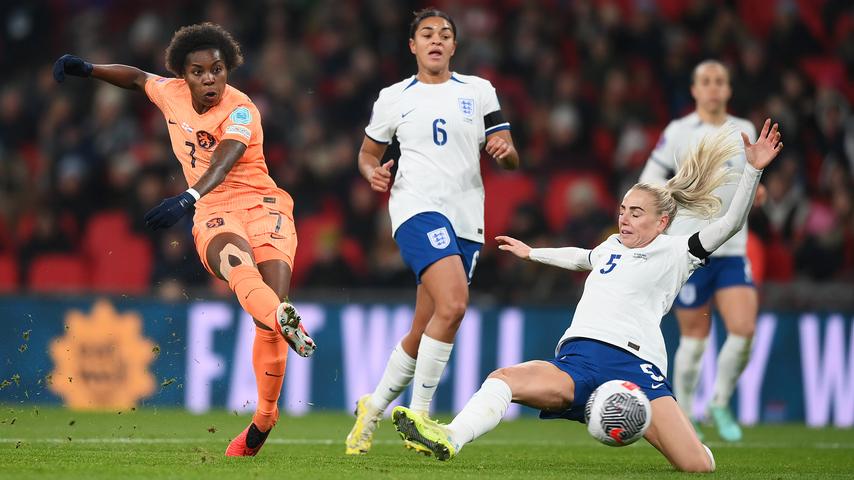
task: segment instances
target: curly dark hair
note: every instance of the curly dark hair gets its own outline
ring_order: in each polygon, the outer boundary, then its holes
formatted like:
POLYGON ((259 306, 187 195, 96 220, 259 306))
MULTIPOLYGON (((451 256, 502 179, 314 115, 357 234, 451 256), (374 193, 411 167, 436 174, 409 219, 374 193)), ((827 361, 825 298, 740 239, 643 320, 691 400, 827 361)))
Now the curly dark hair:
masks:
POLYGON ((185 64, 187 55, 196 51, 213 48, 219 50, 229 71, 238 67, 243 63, 243 58, 239 44, 228 31, 214 23, 207 22, 199 24, 181 27, 173 36, 165 52, 167 69, 178 77, 184 73, 185 64))
POLYGON ((445 12, 432 7, 428 7, 419 11, 413 12, 414 17, 410 25, 409 32, 409 37, 413 40, 417 28, 420 23, 427 18, 434 17, 439 17, 448 21, 451 27, 454 39, 455 42, 457 38, 457 29, 455 23, 451 17, 445 12))

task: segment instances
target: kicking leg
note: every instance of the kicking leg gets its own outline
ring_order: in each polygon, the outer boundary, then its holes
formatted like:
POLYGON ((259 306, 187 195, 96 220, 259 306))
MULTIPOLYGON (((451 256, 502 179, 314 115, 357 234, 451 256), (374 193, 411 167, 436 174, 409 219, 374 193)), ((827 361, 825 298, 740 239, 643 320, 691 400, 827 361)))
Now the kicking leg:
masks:
MULTIPOLYGON (((268 432, 275 424, 278 418, 278 401, 282 390, 283 378, 286 370, 287 350, 287 345, 283 337, 275 332, 258 326, 256 320, 256 331, 253 347, 253 365, 258 391, 258 406, 252 422, 263 432, 268 432)), ((291 273, 290 266, 283 260, 269 260, 259 264, 259 270, 265 283, 275 292, 278 298, 284 300, 288 296, 291 273)))
POLYGON ((210 242, 206 251, 207 264, 218 277, 228 281, 230 287, 235 293, 240 304, 253 318, 258 327, 280 333, 294 350, 300 355, 306 357, 312 355, 317 347, 302 327, 300 317, 292 305, 282 301, 275 291, 266 283, 255 263, 251 248, 247 240, 232 231, 215 236, 210 242))
POLYGON ((715 296, 716 307, 722 316, 728 332, 728 336, 718 356, 718 365, 710 411, 721 438, 727 441, 739 441, 742 437, 741 429, 729 410, 729 403, 738 379, 749 361, 750 351, 758 310, 758 296, 754 287, 746 286, 737 286, 719 290, 715 296))
POLYGON ((713 472, 715 468, 714 458, 711 452, 698 438, 690 422, 678 405, 673 397, 667 396, 652 400, 652 422, 645 435, 646 440, 662 453, 673 466, 678 470, 686 472, 713 472))

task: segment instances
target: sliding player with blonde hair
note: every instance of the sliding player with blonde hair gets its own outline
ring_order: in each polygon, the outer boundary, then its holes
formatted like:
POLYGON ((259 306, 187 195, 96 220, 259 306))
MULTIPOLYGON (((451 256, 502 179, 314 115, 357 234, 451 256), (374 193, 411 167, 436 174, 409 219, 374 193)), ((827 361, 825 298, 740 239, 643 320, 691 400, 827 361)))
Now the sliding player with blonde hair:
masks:
MULTIPOLYGON (((715 424, 721 438, 727 441, 739 441, 743 435, 728 406, 738 379, 748 362, 758 309, 758 296, 753 281, 750 263, 747 257, 747 228, 744 224, 732 237, 713 253, 709 267, 694 272, 673 303, 681 335, 674 359, 673 384, 676 397, 687 416, 692 419, 692 402, 698 382, 702 356, 707 346, 711 325, 711 307, 713 303, 724 322, 728 335, 719 353, 712 397, 707 414, 715 424)), ((726 128, 736 128, 752 141, 756 136, 756 129, 749 120, 728 115, 726 106, 731 94, 729 71, 717 60, 706 60, 695 66, 692 78, 691 93, 695 100, 695 112, 673 121, 665 128, 640 177, 640 182, 663 185, 671 174, 681 169, 686 155, 705 136, 726 128)), ((710 211, 694 209, 678 216, 668 230, 668 234, 691 234, 710 222, 710 211)), ((723 201, 722 210, 728 209, 745 161, 743 154, 731 158, 725 166, 735 180, 724 182, 714 193, 723 201)), ((698 424, 694 422, 698 435, 703 438, 698 424)), ((685 189, 687 185, 675 185, 675 189, 685 189)))
POLYGON ((496 427, 512 401, 541 410, 541 418, 562 418, 584 422, 584 406, 596 387, 610 380, 627 380, 639 386, 651 401, 653 419, 644 437, 679 471, 710 472, 716 469, 713 454, 698 438, 688 418, 678 406, 666 377, 667 354, 659 323, 690 274, 704 263, 711 253, 739 230, 751 207, 762 170, 774 159, 782 147, 776 124, 771 128, 769 119, 755 145, 742 134, 747 162, 730 208, 724 216, 691 235, 671 235, 664 233, 680 208, 709 213, 719 204, 712 193, 725 180, 724 163, 741 150, 732 128, 701 141, 674 178, 663 187, 640 183, 631 188, 621 202, 617 233, 592 250, 572 247, 533 249, 517 239, 499 236, 500 248, 524 259, 569 269, 590 271, 571 323, 557 345, 555 359, 548 361, 531 361, 494 371, 451 423, 443 426, 399 406, 393 412, 394 423, 404 440, 420 444, 442 461, 457 455, 466 444, 496 427))

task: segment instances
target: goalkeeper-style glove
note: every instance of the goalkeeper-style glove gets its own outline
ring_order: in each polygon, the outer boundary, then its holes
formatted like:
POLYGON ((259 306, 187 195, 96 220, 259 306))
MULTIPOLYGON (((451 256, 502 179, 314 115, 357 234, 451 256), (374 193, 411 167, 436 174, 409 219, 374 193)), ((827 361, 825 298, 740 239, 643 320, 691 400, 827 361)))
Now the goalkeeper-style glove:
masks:
POLYGON ((147 212, 144 217, 147 226, 154 230, 171 227, 181 219, 186 214, 192 210, 198 195, 193 189, 189 189, 177 196, 165 199, 156 207, 147 212))
POLYGON ((53 75, 56 81, 60 83, 64 82, 66 74, 74 76, 84 77, 88 77, 91 75, 93 68, 93 64, 85 61, 79 57, 69 54, 65 54, 56 61, 53 68, 53 75))

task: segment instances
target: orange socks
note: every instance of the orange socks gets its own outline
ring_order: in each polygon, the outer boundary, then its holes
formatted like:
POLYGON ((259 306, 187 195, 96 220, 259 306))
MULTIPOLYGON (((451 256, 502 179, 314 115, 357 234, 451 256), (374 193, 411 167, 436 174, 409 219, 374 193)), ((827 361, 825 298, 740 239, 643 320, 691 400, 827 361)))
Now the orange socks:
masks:
POLYGON ((234 291, 241 306, 254 318, 278 334, 281 330, 276 319, 276 311, 281 301, 273 290, 265 284, 260 273, 254 266, 240 265, 231 270, 229 281, 229 287, 234 291))
POLYGON ((263 280, 259 271, 253 266, 239 265, 230 271, 229 286, 235 293, 242 308, 254 318, 272 330, 266 330, 256 327, 253 348, 253 365, 258 391, 258 406, 252 421, 261 432, 268 432, 278 421, 278 410, 277 406, 282 387, 286 364, 288 346, 281 335, 281 330, 276 318, 276 311, 281 302, 276 294, 263 280))
POLYGON ((253 348, 253 365, 258 391, 258 404, 253 421, 260 431, 265 432, 270 430, 276 423, 278 419, 278 410, 277 406, 282 387, 288 350, 287 344, 279 333, 261 329, 256 326, 253 348))

